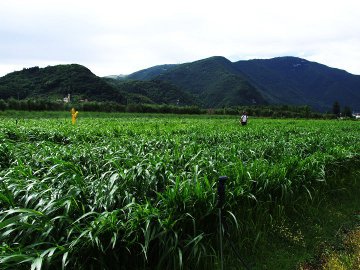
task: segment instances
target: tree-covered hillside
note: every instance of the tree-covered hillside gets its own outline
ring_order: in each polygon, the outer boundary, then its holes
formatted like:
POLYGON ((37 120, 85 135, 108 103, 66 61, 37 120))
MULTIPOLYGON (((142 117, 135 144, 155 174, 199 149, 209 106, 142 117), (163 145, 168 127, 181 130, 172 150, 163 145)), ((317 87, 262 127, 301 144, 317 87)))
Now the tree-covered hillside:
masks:
POLYGON ((82 99, 96 100, 100 101, 111 100, 121 103, 125 103, 125 98, 123 94, 100 78, 94 75, 88 68, 75 64, 63 65, 51 66, 44 68, 34 67, 11 73, 5 76, 0 78, 0 98, 5 99, 11 98, 20 99, 27 99, 31 98, 38 99, 48 99, 52 100, 61 99, 71 93, 72 98, 77 100, 82 99))
POLYGON ((266 104, 267 102, 260 93, 239 71, 235 69, 230 61, 223 57, 213 57, 189 63, 179 65, 157 76, 156 79, 170 82, 196 96, 201 100, 201 105, 205 107, 217 107, 241 105, 254 104, 266 104))
POLYGON ((32 99, 61 100, 70 93, 73 101, 84 99, 91 101, 110 101, 122 104, 142 103, 146 104, 194 105, 204 108, 217 108, 266 104, 308 106, 316 110, 330 112, 335 101, 339 102, 343 108, 351 108, 356 111, 360 111, 360 76, 351 74, 344 71, 295 57, 281 57, 264 60, 252 60, 232 62, 223 57, 218 56, 183 64, 154 66, 126 76, 114 76, 102 78, 98 77, 85 67, 76 64, 52 66, 44 68, 34 67, 11 73, 0 78, 0 99, 32 99))
POLYGON ((96 101, 110 101, 122 104, 140 103, 145 104, 152 104, 195 105, 196 101, 194 97, 171 84, 161 81, 118 80, 107 78, 100 78, 95 75, 87 68, 80 65, 73 64, 69 65, 64 65, 50 66, 45 68, 33 67, 14 72, 0 78, 0 98, 5 100, 12 98, 17 100, 32 99, 37 99, 53 101, 60 100, 70 94, 71 100, 76 102, 81 100, 96 101))
POLYGON ((338 101, 342 104, 355 108, 360 106, 360 76, 354 75, 342 70, 337 69, 303 59, 294 57, 279 57, 277 58, 262 60, 255 60, 241 61, 234 63, 234 66, 247 75, 251 82, 258 87, 263 95, 272 103, 276 103, 302 105, 306 104, 320 110, 330 109, 334 101, 338 101))
POLYGON ((105 79, 109 84, 116 88, 125 95, 128 105, 129 103, 154 104, 168 104, 184 106, 185 105, 194 105, 198 104, 198 103, 192 94, 187 93, 174 85, 167 82, 162 81, 158 80, 144 81, 136 80, 123 80, 105 79))
POLYGON ((271 59, 260 59, 232 62, 223 57, 212 57, 202 60, 173 66, 165 70, 160 65, 134 73, 134 77, 140 76, 144 79, 150 80, 155 78, 161 80, 168 81, 185 90, 199 97, 204 107, 216 107, 251 104, 270 104, 305 105, 321 111, 330 111, 334 102, 338 101, 344 106, 350 107, 356 110, 360 110, 360 76, 351 74, 345 71, 295 57, 279 57, 271 59))

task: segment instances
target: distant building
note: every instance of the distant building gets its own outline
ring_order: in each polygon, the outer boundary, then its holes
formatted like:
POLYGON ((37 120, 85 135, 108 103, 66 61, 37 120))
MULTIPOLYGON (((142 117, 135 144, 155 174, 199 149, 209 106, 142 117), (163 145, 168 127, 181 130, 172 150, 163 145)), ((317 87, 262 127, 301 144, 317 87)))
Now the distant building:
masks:
POLYGON ((64 97, 63 100, 64 103, 69 103, 70 101, 70 94, 68 94, 67 97, 64 97))

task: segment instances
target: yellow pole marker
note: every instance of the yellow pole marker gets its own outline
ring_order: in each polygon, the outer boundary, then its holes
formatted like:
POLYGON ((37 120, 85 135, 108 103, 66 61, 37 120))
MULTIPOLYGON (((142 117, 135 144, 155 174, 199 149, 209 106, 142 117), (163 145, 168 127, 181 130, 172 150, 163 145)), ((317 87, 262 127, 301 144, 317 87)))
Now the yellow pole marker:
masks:
POLYGON ((72 124, 74 125, 76 121, 76 119, 78 115, 78 111, 74 111, 76 110, 73 108, 71 109, 72 119, 72 124))

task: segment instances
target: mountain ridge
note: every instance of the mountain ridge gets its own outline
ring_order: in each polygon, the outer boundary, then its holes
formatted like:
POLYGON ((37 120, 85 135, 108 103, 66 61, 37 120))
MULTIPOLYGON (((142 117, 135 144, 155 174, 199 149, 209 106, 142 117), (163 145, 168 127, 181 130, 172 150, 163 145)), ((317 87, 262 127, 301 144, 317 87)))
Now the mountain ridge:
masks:
MULTIPOLYGON (((194 65, 200 61, 219 60, 226 61, 228 65, 232 65, 231 69, 235 75, 239 75, 247 80, 269 104, 277 104, 308 105, 318 110, 329 110, 334 102, 338 101, 342 104, 360 109, 360 76, 352 74, 344 70, 331 67, 301 58, 290 56, 277 57, 269 59, 259 59, 243 60, 232 62, 225 58, 216 56, 196 61, 177 65, 176 68, 160 74, 153 74, 153 77, 146 77, 146 79, 150 79, 154 78, 168 80, 176 85, 184 87, 183 79, 174 79, 174 73, 179 69, 190 65, 194 65)), ((137 71, 136 74, 140 74, 146 70, 137 71)))
POLYGON ((103 77, 98 77, 87 68, 76 64, 51 66, 44 68, 34 67, 10 73, 0 78, 0 99, 58 98, 69 93, 79 99, 87 99, 95 101, 114 101, 124 105, 130 102, 139 103, 187 105, 196 105, 206 108, 219 108, 233 106, 258 104, 306 105, 321 111, 330 110, 335 100, 344 106, 348 106, 360 110, 360 76, 349 73, 343 70, 326 66, 322 64, 291 56, 262 59, 243 60, 232 62, 222 56, 213 56, 208 58, 181 64, 169 64, 159 65, 140 70, 128 75, 114 75, 103 77))
POLYGON ((306 104, 310 106, 319 108, 331 106, 335 100, 353 107, 358 106, 360 99, 360 76, 349 73, 343 70, 330 67, 316 62, 312 62, 301 58, 291 57, 278 57, 265 61, 261 59, 257 60, 239 61, 234 64, 245 74, 266 93, 278 99, 279 103, 289 103, 297 105, 306 104))

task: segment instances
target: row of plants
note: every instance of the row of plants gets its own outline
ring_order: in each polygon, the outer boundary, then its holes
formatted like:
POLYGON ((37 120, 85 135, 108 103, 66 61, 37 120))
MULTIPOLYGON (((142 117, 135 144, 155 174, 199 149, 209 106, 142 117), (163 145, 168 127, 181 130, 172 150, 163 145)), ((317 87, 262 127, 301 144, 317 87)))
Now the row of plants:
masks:
MULTIPOLYGON (((224 220, 226 224, 226 230, 243 254, 251 256, 261 243, 265 233, 290 212, 299 211, 305 208, 326 189, 346 188, 345 184, 327 180, 329 174, 334 175, 344 167, 360 165, 360 143, 357 139, 360 129, 356 122, 349 121, 283 120, 270 120, 254 119, 245 127, 239 127, 237 118, 146 116, 106 118, 79 118, 74 127, 67 118, 26 119, 16 122, 12 119, 3 118, 0 130, 0 239, 0 264, 2 269, 24 268, 45 269, 213 269, 219 268, 218 243, 218 216, 216 187, 218 176, 228 175, 224 220)), ((230 264, 233 259, 229 252, 226 259, 230 264)))

